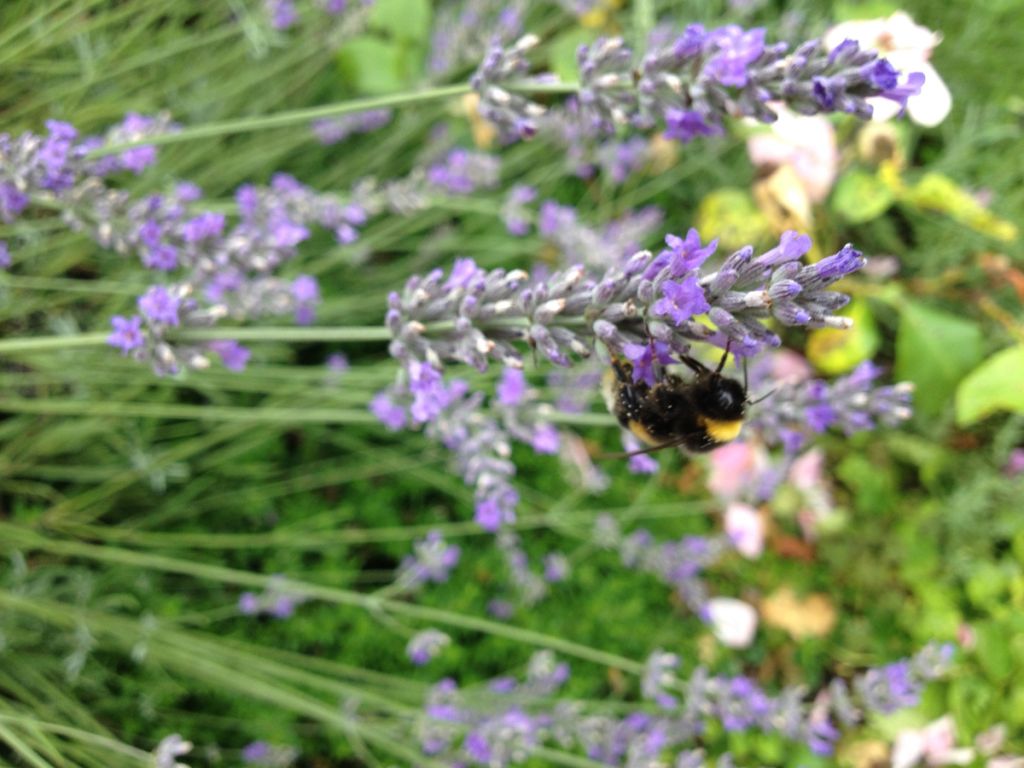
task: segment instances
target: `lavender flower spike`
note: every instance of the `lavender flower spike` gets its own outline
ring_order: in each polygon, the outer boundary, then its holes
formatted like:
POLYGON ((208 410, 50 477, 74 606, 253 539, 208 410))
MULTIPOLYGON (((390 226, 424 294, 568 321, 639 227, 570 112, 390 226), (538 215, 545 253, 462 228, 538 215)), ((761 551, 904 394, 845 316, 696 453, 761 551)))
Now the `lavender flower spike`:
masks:
POLYGON ((451 644, 451 638, 445 633, 432 627, 419 632, 410 639, 406 647, 406 653, 411 662, 417 666, 423 666, 440 654, 444 648, 451 644))
POLYGON ((525 35, 507 48, 497 45, 491 47, 470 81, 473 88, 480 96, 479 112, 486 118, 504 130, 523 138, 532 137, 536 132, 536 119, 545 113, 544 107, 518 94, 510 92, 507 86, 511 83, 522 80, 531 68, 525 55, 540 42, 536 35, 525 35))
MULTIPOLYGON (((665 125, 667 137, 686 142, 698 136, 721 134, 726 118, 744 116, 771 123, 778 118, 768 102, 782 102, 801 114, 845 112, 866 120, 873 113, 868 98, 881 96, 902 104, 923 85, 922 73, 901 74, 874 50, 863 50, 850 39, 830 51, 819 40, 807 41, 791 52, 787 43, 766 44, 764 28, 746 30, 734 25, 709 30, 693 23, 669 44, 656 46, 642 55, 638 68, 633 51, 618 37, 601 39, 578 50, 579 84, 578 98, 582 129, 612 133, 616 126, 629 124, 643 128, 665 125)), ((528 36, 508 49, 493 46, 471 82, 481 97, 481 114, 502 127, 513 127, 522 135, 532 135, 534 119, 542 108, 503 87, 529 70, 523 54, 536 40, 528 36)))
POLYGON ((609 267, 600 278, 591 277, 580 264, 551 274, 545 282, 531 283, 525 271, 481 270, 471 259, 460 259, 447 277, 441 270, 409 279, 403 292, 390 295, 386 322, 393 336, 389 352, 413 372, 415 363, 425 363, 439 372, 445 361, 458 361, 485 371, 491 359, 512 367, 522 367, 522 356, 514 342, 525 342, 559 365, 569 366, 571 356, 589 357, 598 341, 614 354, 625 354, 628 345, 647 345, 652 337, 674 352, 686 353, 692 341, 714 342, 721 346, 732 339, 733 349, 747 356, 767 346, 778 346, 781 340, 761 322, 771 317, 786 325, 843 327, 849 322, 832 314, 848 302, 848 296, 826 289, 834 282, 864 265, 864 258, 850 246, 809 267, 798 261, 810 249, 810 238, 787 231, 777 247, 755 257, 752 247, 744 248, 727 258, 718 271, 701 275, 700 267, 715 249, 714 243, 704 247, 693 229, 686 238, 668 238, 669 248, 656 255, 646 251, 637 252, 622 265, 609 267), (693 319, 697 313, 706 313, 717 331, 693 319))
POLYGON ((847 435, 875 428, 877 421, 887 426, 894 426, 910 418, 913 385, 907 381, 887 386, 875 386, 874 382, 882 373, 881 369, 869 361, 865 361, 849 374, 830 383, 816 379, 784 386, 772 393, 769 407, 759 409, 750 416, 749 425, 760 432, 768 443, 787 442, 790 447, 797 448, 813 433, 820 433, 832 428, 839 429, 847 435))

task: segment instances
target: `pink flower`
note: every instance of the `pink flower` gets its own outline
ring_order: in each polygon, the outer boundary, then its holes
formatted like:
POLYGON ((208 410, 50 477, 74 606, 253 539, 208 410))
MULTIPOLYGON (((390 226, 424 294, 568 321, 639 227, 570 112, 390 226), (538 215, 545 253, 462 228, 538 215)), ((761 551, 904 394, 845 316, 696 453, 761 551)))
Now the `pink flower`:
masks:
POLYGON ((820 449, 816 448, 807 451, 795 460, 791 466, 788 477, 789 481, 798 489, 805 492, 815 490, 823 484, 824 478, 824 452, 820 449))
POLYGON ((833 516, 835 510, 829 486, 824 475, 824 452, 817 447, 806 452, 796 458, 790 467, 787 479, 792 486, 801 492, 802 506, 797 516, 798 521, 806 539, 815 539, 820 525, 833 516))
POLYGON ((956 633, 957 643, 965 650, 973 650, 976 645, 976 634, 973 628, 968 624, 962 622, 958 627, 956 633))
POLYGON ((731 648, 745 648, 751 645, 755 636, 758 623, 757 611, 749 604, 737 599, 725 597, 717 597, 709 600, 705 607, 707 619, 716 638, 724 645, 731 648))
POLYGON ((823 116, 800 116, 781 106, 772 106, 780 117, 768 130, 754 134, 747 141, 748 156, 754 165, 774 167, 790 165, 812 202, 822 202, 830 191, 837 175, 839 159, 835 132, 830 121, 823 116))
POLYGON ((918 730, 904 730, 898 735, 893 747, 891 759, 892 768, 910 768, 924 762, 927 766, 964 765, 971 763, 975 757, 975 751, 970 747, 955 748, 955 725, 951 716, 947 715, 918 730))
POLYGON ((765 536, 765 523, 758 510, 747 504, 740 502, 731 502, 726 508, 724 519, 724 526, 726 534, 740 554, 749 559, 756 559, 763 553, 765 536))
POLYGON ((764 448, 758 443, 747 441, 737 441, 716 449, 709 454, 709 469, 708 488, 714 495, 727 502, 739 497, 746 490, 757 486, 758 479, 769 467, 769 457, 764 448))
POLYGON ((779 349, 770 354, 771 379, 779 384, 792 384, 811 378, 813 374, 813 369, 803 356, 793 350, 785 349, 779 349))
MULTIPOLYGON (((864 47, 878 50, 897 70, 907 73, 920 72, 926 77, 920 93, 907 99, 907 112, 914 122, 927 127, 934 127, 943 121, 951 110, 952 99, 949 89, 928 60, 933 50, 942 40, 941 35, 915 23, 907 13, 899 10, 887 18, 845 22, 834 27, 825 34, 824 42, 832 50, 846 39, 853 39, 864 47)), ((873 107, 873 120, 885 121, 897 116, 900 108, 896 102, 883 98, 868 99, 873 107)))

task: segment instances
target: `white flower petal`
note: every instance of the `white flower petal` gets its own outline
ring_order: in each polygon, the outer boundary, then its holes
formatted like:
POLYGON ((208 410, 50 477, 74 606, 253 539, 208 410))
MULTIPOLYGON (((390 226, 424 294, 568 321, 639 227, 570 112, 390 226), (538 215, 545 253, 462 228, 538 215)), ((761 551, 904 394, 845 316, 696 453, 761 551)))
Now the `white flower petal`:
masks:
POLYGON ((764 520, 755 508, 742 502, 732 502, 726 508, 724 519, 724 526, 726 534, 740 554, 749 559, 755 559, 761 556, 764 548, 765 530, 764 520))
POLYGON ((835 48, 846 39, 853 39, 865 47, 876 43, 886 30, 886 19, 871 19, 869 20, 859 20, 844 22, 839 24, 827 31, 823 39, 827 48, 831 50, 835 48))
POLYGON ((934 127, 941 123, 949 114, 952 104, 952 94, 933 66, 925 60, 917 65, 915 71, 922 72, 925 76, 925 81, 919 94, 909 98, 907 105, 907 110, 910 117, 914 122, 926 127, 934 127))
POLYGON ((942 35, 916 23, 905 11, 896 11, 886 21, 886 30, 891 41, 892 48, 896 50, 911 50, 926 55, 942 41, 942 35))
POLYGON ((964 747, 951 750, 944 755, 941 764, 946 765, 967 765, 973 762, 975 758, 975 751, 969 747, 964 747))
POLYGON ((891 768, 910 768, 918 763, 924 754, 924 736, 920 731, 908 730, 900 733, 893 746, 891 756, 891 768))
POLYGON ((706 607, 712 630, 716 638, 724 645, 731 648, 746 648, 752 643, 757 630, 758 618, 756 610, 750 605, 738 599, 722 597, 709 599, 706 607))

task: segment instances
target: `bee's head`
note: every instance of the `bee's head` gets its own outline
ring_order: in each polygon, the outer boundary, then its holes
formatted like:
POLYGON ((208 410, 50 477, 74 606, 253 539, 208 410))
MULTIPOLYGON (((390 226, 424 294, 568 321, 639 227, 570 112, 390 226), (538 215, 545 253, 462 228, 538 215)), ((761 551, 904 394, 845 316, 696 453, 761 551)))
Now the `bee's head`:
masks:
POLYGON ((742 384, 735 380, 724 376, 714 371, 708 371, 697 377, 695 399, 702 415, 713 420, 725 422, 741 421, 744 417, 747 403, 747 394, 742 384))

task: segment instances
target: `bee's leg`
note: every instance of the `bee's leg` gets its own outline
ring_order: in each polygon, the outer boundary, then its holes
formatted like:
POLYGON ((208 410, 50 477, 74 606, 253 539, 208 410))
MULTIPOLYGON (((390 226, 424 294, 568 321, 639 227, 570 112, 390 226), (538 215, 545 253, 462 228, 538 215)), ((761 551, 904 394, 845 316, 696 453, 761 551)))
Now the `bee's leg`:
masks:
POLYGON ((726 361, 730 352, 731 342, 731 338, 729 338, 726 343, 722 357, 716 369, 715 373, 720 374, 724 367, 726 361))
MULTIPOLYGON (((711 370, 698 360, 687 355, 680 355, 680 360, 692 370, 696 373, 707 373, 711 370)), ((722 357, 714 373, 720 374, 729 355, 731 343, 731 339, 728 339, 722 357)))
POLYGON ((698 360, 687 355, 680 355, 680 361, 689 367, 690 369, 699 374, 708 372, 709 370, 705 365, 698 360))
POLYGON ((624 385, 632 385, 632 365, 618 357, 612 356, 612 368, 618 381, 624 385))

